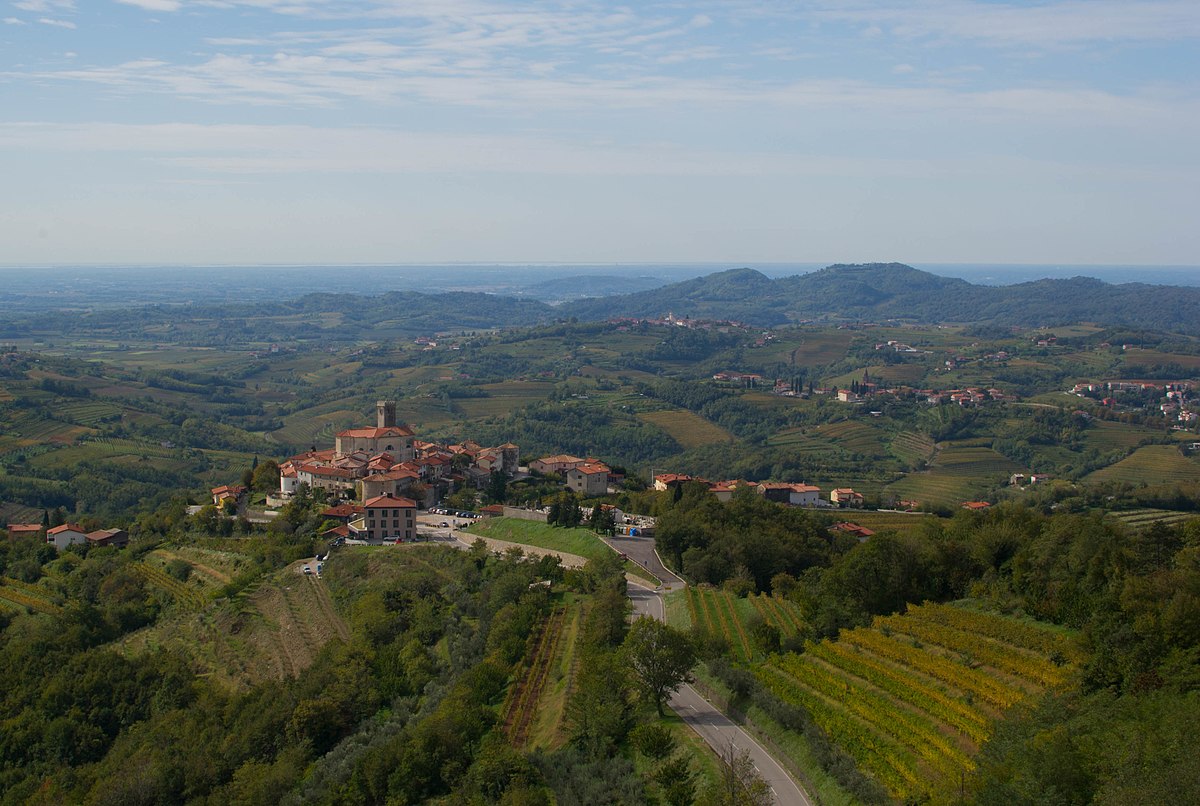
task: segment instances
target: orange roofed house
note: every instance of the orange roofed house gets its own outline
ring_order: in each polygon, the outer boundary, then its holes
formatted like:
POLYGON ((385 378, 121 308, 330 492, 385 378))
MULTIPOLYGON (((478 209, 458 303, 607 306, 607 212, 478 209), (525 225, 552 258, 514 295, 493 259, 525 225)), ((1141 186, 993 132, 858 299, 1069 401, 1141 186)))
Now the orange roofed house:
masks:
POLYGON ((546 474, 563 474, 573 468, 585 463, 585 459, 567 455, 554 455, 530 462, 529 467, 530 471, 546 474))
POLYGON ((602 462, 589 460, 567 471, 566 475, 568 488, 585 496, 598 496, 607 494, 610 468, 602 462))
POLYGON ((411 499, 382 495, 366 501, 363 505, 364 513, 360 535, 370 541, 394 537, 406 540, 416 539, 415 513, 417 504, 411 499))
POLYGON ((858 508, 863 506, 864 502, 864 498, 862 494, 857 492, 850 488, 836 488, 830 492, 830 501, 840 507, 851 507, 858 508))
POLYGON ((39 523, 8 523, 7 530, 10 539, 21 537, 38 537, 43 529, 43 525, 39 523))

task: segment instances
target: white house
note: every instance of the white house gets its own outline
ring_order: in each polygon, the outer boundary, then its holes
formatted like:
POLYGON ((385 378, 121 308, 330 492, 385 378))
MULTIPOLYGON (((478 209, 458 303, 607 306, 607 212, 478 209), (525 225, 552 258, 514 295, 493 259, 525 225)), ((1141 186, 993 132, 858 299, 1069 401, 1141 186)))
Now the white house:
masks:
POLYGON ((816 486, 804 484, 792 484, 789 496, 789 503, 794 506, 817 506, 820 499, 820 488, 816 486))
POLYGON ((71 545, 87 543, 88 533, 77 525, 68 523, 46 530, 46 542, 55 546, 57 550, 61 551, 71 545))

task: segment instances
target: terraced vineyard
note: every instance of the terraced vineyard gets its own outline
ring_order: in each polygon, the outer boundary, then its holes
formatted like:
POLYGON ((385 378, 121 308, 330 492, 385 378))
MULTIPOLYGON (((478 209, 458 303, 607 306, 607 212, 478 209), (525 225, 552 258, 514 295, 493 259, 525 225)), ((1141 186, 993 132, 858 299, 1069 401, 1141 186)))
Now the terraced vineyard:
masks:
POLYGON ((56 601, 53 593, 39 586, 4 576, 0 581, 0 605, 12 610, 23 610, 27 608, 38 612, 53 615, 61 613, 62 607, 56 601))
POLYGON ((763 684, 783 700, 806 708, 815 722, 897 799, 948 803, 956 797, 962 775, 974 770, 973 758, 1004 710, 1049 690, 1070 687, 1082 655, 1073 637, 1051 627, 952 605, 911 606, 907 615, 877 618, 873 626, 843 633, 838 641, 811 645, 805 654, 777 656, 754 670, 763 684))
POLYGON ((1183 512, 1159 509, 1145 508, 1120 512, 1109 513, 1108 517, 1121 522, 1127 529, 1138 530, 1147 528, 1153 524, 1160 522, 1167 526, 1173 526, 1200 517, 1200 512, 1183 512))
POLYGON ((196 610, 202 609, 208 602, 208 598, 194 588, 171 576, 157 565, 145 561, 132 564, 128 566, 151 586, 167 592, 179 606, 187 609, 196 610))
POLYGON ((514 747, 522 748, 526 743, 554 663, 559 655, 559 647, 568 608, 560 607, 555 609, 529 641, 526 661, 519 676, 511 685, 501 713, 501 717, 505 732, 514 747))
POLYGON ((67 403, 57 408, 56 413, 65 420, 82 425, 91 427, 107 420, 120 417, 123 410, 117 405, 103 401, 81 401, 67 403))
POLYGON ((663 430, 677 442, 686 449, 721 442, 729 442, 733 436, 719 426, 690 411, 682 409, 671 409, 636 414, 638 418, 663 430))
POLYGON ((1109 481, 1124 482, 1132 484, 1161 484, 1181 482, 1200 482, 1200 461, 1182 455, 1177 447, 1170 445, 1149 445, 1139 448, 1127 457, 1114 464, 1091 473, 1083 479, 1088 482, 1109 481))
POLYGON ((909 466, 915 466, 932 458, 935 451, 935 445, 932 439, 926 435, 915 432, 906 431, 893 436, 889 446, 892 454, 909 466))
POLYGON ((943 445, 936 455, 928 471, 911 473, 896 483, 889 485, 886 491, 898 498, 913 500, 954 508, 962 502, 977 497, 984 491, 1006 480, 1007 475, 1023 468, 989 447, 964 441, 943 445))

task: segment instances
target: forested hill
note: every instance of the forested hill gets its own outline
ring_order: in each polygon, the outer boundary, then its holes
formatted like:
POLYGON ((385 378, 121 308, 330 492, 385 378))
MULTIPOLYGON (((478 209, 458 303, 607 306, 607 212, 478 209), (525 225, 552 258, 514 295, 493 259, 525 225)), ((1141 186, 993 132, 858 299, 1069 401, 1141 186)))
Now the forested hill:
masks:
POLYGON ((1131 284, 1112 285, 1091 278, 1047 279, 1010 286, 985 286, 923 272, 900 263, 834 265, 813 273, 773 280, 752 269, 734 269, 649 291, 564 305, 563 312, 584 320, 617 316, 650 317, 668 313, 695 318, 732 319, 756 325, 776 325, 791 321, 816 319, 869 320, 900 318, 928 322, 967 322, 1025 326, 1056 325, 1081 321, 1200 334, 1200 288, 1131 284))

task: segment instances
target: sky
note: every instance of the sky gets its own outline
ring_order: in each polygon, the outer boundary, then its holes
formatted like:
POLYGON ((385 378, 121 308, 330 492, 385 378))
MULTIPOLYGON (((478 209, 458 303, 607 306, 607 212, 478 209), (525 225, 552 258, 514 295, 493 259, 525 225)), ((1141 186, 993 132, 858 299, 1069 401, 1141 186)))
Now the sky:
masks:
POLYGON ((0 264, 121 263, 729 262, 858 261, 1200 265, 1200 1, 1177 0, 741 2, 492 2, 488 0, 0 0, 0 264))

